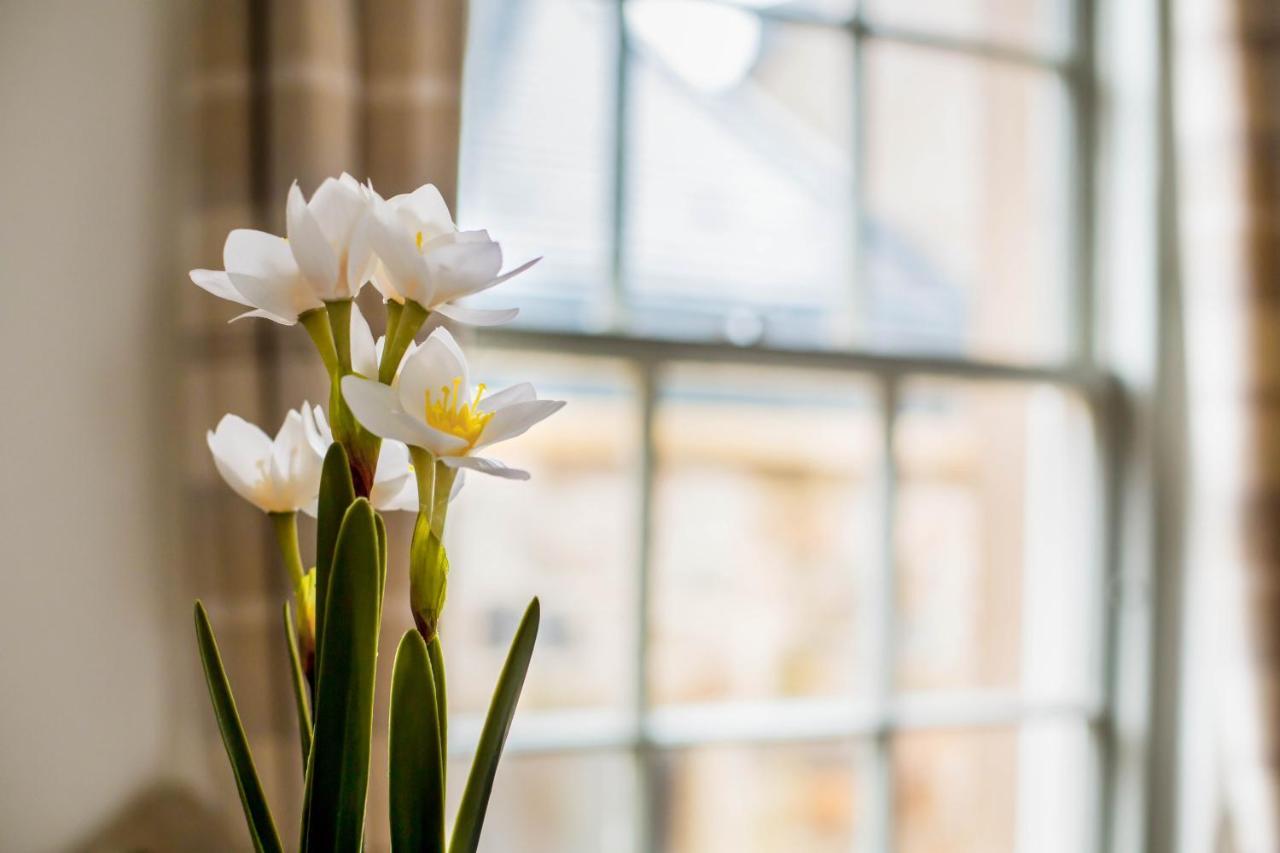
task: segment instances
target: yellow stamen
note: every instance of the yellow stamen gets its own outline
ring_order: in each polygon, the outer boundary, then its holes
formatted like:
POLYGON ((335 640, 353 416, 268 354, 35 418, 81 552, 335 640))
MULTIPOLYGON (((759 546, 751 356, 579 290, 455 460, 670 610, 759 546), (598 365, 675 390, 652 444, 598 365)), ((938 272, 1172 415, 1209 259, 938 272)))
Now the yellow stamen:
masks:
POLYGON ((430 426, 463 439, 473 446, 493 416, 492 412, 482 412, 478 408, 486 386, 482 384, 477 385, 472 399, 463 404, 461 394, 461 377, 455 377, 450 385, 442 386, 437 396, 427 391, 425 398, 426 421, 430 426))
POLYGON ((422 231, 418 231, 416 234, 416 246, 419 252, 421 252, 424 241, 424 235, 422 231))

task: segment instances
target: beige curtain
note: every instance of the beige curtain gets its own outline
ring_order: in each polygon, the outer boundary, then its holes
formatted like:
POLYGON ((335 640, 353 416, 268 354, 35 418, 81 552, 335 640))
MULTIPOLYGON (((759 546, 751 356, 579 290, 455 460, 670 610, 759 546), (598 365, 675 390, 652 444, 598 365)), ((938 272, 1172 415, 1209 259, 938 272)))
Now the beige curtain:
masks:
POLYGON ((1187 310, 1188 374, 1192 437, 1191 475, 1193 484, 1191 577, 1190 659, 1201 666, 1187 697, 1191 714, 1199 703, 1210 709, 1195 718, 1186 738, 1195 757, 1197 738, 1213 741, 1206 760, 1191 763, 1189 783, 1201 797, 1218 799, 1213 817, 1204 819, 1196 842, 1242 853, 1271 853, 1280 848, 1280 536, 1280 26, 1280 5, 1271 0, 1175 0, 1175 104, 1181 222, 1179 243, 1187 310), (1211 790, 1202 784, 1204 773, 1216 777, 1211 790))
MULTIPOLYGON (((295 178, 309 194, 325 176, 347 171, 391 194, 432 181, 451 201, 455 190, 465 6, 461 0, 203 0, 194 33, 194 76, 190 86, 197 168, 189 266, 221 268, 221 246, 229 229, 248 226, 283 234, 284 195, 295 178)), ((265 519, 221 484, 205 448, 204 435, 226 411, 234 412, 274 433, 288 407, 326 400, 325 380, 303 332, 256 320, 226 324, 235 308, 189 286, 183 289, 181 332, 185 353, 185 478, 189 486, 184 536, 190 592, 208 605, 263 780, 283 835, 288 839, 299 820, 301 765, 287 678, 279 608, 286 595, 284 574, 265 519)), ((210 790, 232 838, 245 839, 237 794, 210 714, 190 724, 204 727, 210 790)), ((385 821, 376 819, 380 803, 370 803, 369 850, 387 849, 385 821)), ((304 554, 310 553, 310 528, 303 527, 304 554)))

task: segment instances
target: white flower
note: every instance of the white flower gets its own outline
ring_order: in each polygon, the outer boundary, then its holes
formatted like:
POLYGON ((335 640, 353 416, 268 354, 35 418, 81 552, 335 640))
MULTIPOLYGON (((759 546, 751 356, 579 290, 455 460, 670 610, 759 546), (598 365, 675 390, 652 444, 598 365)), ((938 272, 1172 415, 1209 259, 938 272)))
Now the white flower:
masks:
POLYGON ((403 303, 406 299, 456 321, 476 325, 494 325, 506 322, 518 315, 518 309, 483 309, 455 304, 455 300, 493 287, 528 269, 538 258, 500 275, 503 262, 501 248, 485 231, 458 231, 442 197, 433 185, 427 184, 412 193, 396 196, 385 202, 374 202, 368 237, 380 262, 373 273, 373 284, 387 300, 403 303))
POLYGON ((305 402, 300 410, 290 410, 274 440, 256 426, 235 415, 226 414, 214 430, 207 433, 207 442, 219 473, 238 494, 265 512, 293 512, 308 507, 317 500, 323 463, 309 441, 303 413, 310 410, 305 402))
POLYGON ((389 386, 355 376, 343 377, 341 390, 354 416, 372 433, 427 450, 450 468, 470 469, 510 479, 528 479, 528 472, 510 468, 495 460, 471 455, 475 451, 521 434, 565 405, 562 401, 539 400, 531 383, 521 383, 485 397, 485 385, 471 386, 466 358, 449 332, 441 326, 405 360, 397 384, 389 386))
MULTIPOLYGON (((400 442, 383 440, 374 481, 369 497, 370 502, 378 511, 415 511, 419 508, 416 484, 407 447, 400 442)), ((307 439, 314 453, 322 461, 333 441, 333 436, 323 410, 317 405, 305 411, 303 420, 307 439)), ((315 515, 315 502, 303 508, 311 515, 315 515)))
POLYGON ((326 178, 308 203, 295 182, 289 190, 286 213, 288 239, 252 229, 234 229, 228 236, 223 251, 224 271, 191 270, 191 281, 212 294, 254 309, 234 319, 250 316, 263 317, 288 326, 296 323, 300 314, 323 307, 325 301, 353 298, 372 274, 374 260, 369 243, 370 209, 377 195, 345 172, 339 179, 326 178))

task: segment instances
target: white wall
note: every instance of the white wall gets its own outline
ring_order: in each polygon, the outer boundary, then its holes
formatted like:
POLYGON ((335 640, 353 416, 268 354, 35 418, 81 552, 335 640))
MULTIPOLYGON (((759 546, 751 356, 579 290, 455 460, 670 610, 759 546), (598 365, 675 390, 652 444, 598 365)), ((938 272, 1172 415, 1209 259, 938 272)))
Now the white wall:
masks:
POLYGON ((167 290, 181 285, 181 271, 174 268, 181 126, 175 111, 184 4, 141 0, 0 0, 0 369, 4 378, 0 406, 0 803, 0 833, 6 851, 57 850, 80 844, 154 779, 174 772, 174 696, 191 663, 189 613, 163 604, 173 593, 170 543, 164 533, 175 486, 166 475, 172 424, 163 417, 169 334, 151 334, 167 290))

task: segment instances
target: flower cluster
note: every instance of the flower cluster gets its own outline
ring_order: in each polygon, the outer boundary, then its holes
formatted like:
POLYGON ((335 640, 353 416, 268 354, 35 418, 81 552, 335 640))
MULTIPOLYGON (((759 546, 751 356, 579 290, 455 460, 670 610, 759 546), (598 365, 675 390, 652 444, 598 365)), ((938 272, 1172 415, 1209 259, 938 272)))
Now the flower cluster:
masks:
POLYGON ((416 619, 428 639, 437 625, 447 564, 441 543, 449 500, 458 493, 465 470, 511 479, 527 479, 529 475, 486 455, 494 444, 518 436, 565 404, 538 398, 533 385, 524 382, 489 394, 484 383, 473 383, 465 354, 447 328, 439 324, 421 344, 415 339, 431 315, 466 325, 494 325, 514 319, 518 309, 482 309, 458 301, 502 283, 532 266, 537 258, 504 273, 501 247, 484 230, 460 231, 438 190, 432 184, 388 199, 346 174, 325 180, 308 201, 296 183, 288 190, 285 237, 249 229, 233 229, 224 244, 223 270, 192 270, 190 279, 204 290, 249 309, 235 318, 258 317, 283 325, 302 324, 314 343, 331 379, 328 411, 306 403, 289 412, 274 439, 255 425, 228 413, 207 436, 217 470, 237 493, 273 517, 293 582, 301 637, 314 637, 314 605, 307 606, 307 581, 296 540, 296 513, 315 514, 325 456, 336 441, 347 453, 355 492, 379 511, 416 510, 419 516, 410 561, 411 593, 416 619), (354 300, 368 283, 383 296, 387 334, 376 341, 354 300))

